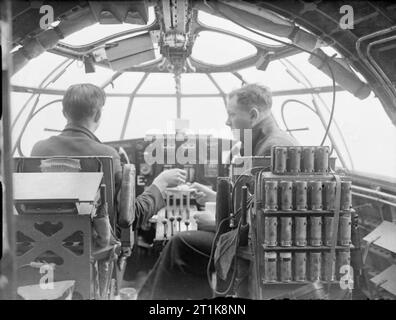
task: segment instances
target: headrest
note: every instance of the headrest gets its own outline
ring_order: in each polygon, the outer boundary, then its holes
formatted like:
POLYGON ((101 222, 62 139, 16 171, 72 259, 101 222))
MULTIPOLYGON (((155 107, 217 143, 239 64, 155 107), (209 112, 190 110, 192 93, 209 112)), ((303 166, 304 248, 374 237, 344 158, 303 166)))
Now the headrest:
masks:
POLYGON ((81 169, 80 160, 76 159, 68 158, 51 158, 49 159, 41 160, 41 164, 40 167, 42 172, 77 172, 81 171, 81 169))

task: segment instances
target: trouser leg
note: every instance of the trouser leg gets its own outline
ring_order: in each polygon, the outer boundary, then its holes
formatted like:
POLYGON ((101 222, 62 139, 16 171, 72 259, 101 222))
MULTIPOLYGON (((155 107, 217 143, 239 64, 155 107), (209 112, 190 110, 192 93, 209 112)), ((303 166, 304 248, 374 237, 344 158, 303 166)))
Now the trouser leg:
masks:
POLYGON ((215 233, 202 231, 189 231, 187 232, 182 232, 174 236, 165 247, 143 286, 139 294, 139 299, 200 299, 212 297, 212 292, 207 279, 207 266, 209 261, 209 257, 215 233))

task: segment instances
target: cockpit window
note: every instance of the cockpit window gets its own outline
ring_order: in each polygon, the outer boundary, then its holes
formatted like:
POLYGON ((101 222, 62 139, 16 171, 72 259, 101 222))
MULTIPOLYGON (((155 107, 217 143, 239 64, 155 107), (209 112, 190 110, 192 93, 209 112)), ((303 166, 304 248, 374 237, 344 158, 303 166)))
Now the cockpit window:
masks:
POLYGON ((68 59, 59 55, 48 52, 44 52, 39 56, 33 59, 22 69, 16 73, 12 77, 12 85, 31 86, 39 86, 42 81, 45 80, 46 76, 52 72, 56 67, 62 65, 67 62, 68 59))
POLYGON ((166 97, 162 98, 136 98, 133 105, 133 110, 129 118, 129 123, 125 133, 125 139, 140 138, 144 137, 147 134, 151 134, 164 133, 172 130, 172 120, 176 118, 176 98, 171 98, 166 97))
POLYGON ((137 93, 148 94, 174 94, 176 93, 174 77, 172 74, 166 73, 150 73, 140 88, 137 93))
MULTIPOLYGON (((193 67, 180 75, 180 103, 178 108, 175 75, 155 65, 143 71, 116 71, 96 64, 94 73, 86 73, 83 61, 65 57, 55 53, 45 52, 30 62, 12 77, 13 92, 12 97, 13 137, 16 142, 23 132, 20 148, 15 148, 15 154, 29 155, 34 142, 55 134, 64 127, 65 122, 60 112, 62 96, 68 86, 77 82, 89 82, 104 87, 107 99, 101 123, 97 135, 103 141, 143 137, 152 131, 164 132, 172 126, 172 120, 178 117, 188 120, 190 132, 211 131, 219 137, 231 138, 231 131, 225 124, 227 116, 225 106, 227 93, 245 83, 259 83, 269 86, 273 93, 273 114, 280 127, 294 136, 304 145, 318 145, 322 141, 329 118, 333 99, 332 92, 332 80, 309 62, 307 53, 289 54, 282 58, 271 61, 264 67, 255 63, 236 65, 235 70, 225 70, 194 72, 193 67), (24 128, 29 114, 34 114, 32 121, 24 128)), ((373 93, 362 101, 337 85, 334 118, 329 131, 334 142, 333 153, 338 159, 337 165, 356 170, 396 177, 396 146, 393 142, 396 135, 396 129, 373 93)), ((218 67, 254 56, 259 53, 258 46, 284 47, 278 42, 264 38, 225 19, 200 10, 197 17, 201 27, 194 44, 190 58, 218 67)), ((117 33, 142 27, 128 24, 110 25, 95 24, 72 34, 60 42, 75 46, 86 45, 117 33)), ((321 48, 330 57, 338 52, 329 46, 321 48)), ((151 6, 148 26, 154 21, 154 12, 151 6)), ((289 39, 271 35, 275 38, 290 43, 289 39)), ((331 146, 330 136, 324 143, 331 146)), ((361 75, 357 74, 362 81, 367 82, 361 75)), ((156 58, 160 57, 156 47, 156 58)))
MULTIPOLYGON (((219 94, 220 92, 213 83, 210 76, 203 74, 181 74, 181 93, 184 94, 219 94), (196 85, 199 80, 199 86, 196 85)), ((222 88, 219 89, 223 90, 222 88)))
MULTIPOLYGON (((236 24, 222 17, 215 16, 205 12, 199 10, 198 16, 198 20, 202 25, 227 31, 235 33, 241 36, 249 38, 247 39, 255 40, 267 45, 277 46, 281 45, 277 42, 269 39, 264 39, 260 36, 239 26, 236 24)), ((290 42, 289 39, 268 34, 272 37, 286 42, 290 42)))
POLYGON ((94 73, 86 73, 85 71, 84 64, 80 61, 75 61, 69 65, 65 71, 55 82, 51 82, 48 86, 48 88, 61 89, 67 89, 71 85, 76 83, 76 77, 83 83, 91 83, 100 86, 105 81, 111 77, 115 73, 108 69, 103 67, 97 66, 94 73))
POLYGON ((199 35, 194 45, 192 57, 210 64, 221 65, 229 63, 249 56, 255 55, 257 51, 254 46, 245 41, 226 35, 213 32, 203 31, 199 35), (223 43, 227 43, 226 47, 223 43), (234 48, 231 51, 230 48, 234 48), (206 49, 210 48, 210 50, 206 49))

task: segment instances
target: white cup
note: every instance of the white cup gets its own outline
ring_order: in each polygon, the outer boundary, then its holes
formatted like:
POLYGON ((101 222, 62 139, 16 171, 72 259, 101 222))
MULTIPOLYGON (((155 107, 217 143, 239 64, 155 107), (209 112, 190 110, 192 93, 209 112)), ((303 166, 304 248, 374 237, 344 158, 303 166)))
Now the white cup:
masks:
POLYGON ((216 214, 216 202, 206 202, 205 207, 205 211, 209 214, 214 218, 215 218, 216 214))

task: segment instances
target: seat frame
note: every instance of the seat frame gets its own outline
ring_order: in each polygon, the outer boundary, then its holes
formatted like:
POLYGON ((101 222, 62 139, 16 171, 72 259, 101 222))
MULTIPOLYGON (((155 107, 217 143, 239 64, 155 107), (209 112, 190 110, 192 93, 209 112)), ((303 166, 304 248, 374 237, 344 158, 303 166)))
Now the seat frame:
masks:
MULTIPOLYGON (((109 261, 111 265, 109 273, 106 277, 114 278, 119 280, 117 264, 117 258, 120 251, 120 245, 112 245, 95 251, 92 242, 92 221, 90 215, 67 214, 55 214, 30 214, 16 215, 17 231, 30 238, 34 241, 28 251, 17 256, 18 286, 38 284, 43 276, 36 267, 32 267, 32 263, 43 253, 47 251, 53 252, 59 257, 63 259, 63 263, 54 267, 54 281, 75 280, 75 297, 82 299, 109 299, 108 293, 98 290, 99 284, 95 281, 97 274, 97 261, 109 261), (83 252, 79 255, 63 246, 62 242, 69 236, 78 231, 83 233, 83 252), (36 229, 36 225, 44 222, 55 223, 61 223, 63 228, 48 236, 36 229)), ((42 160, 53 158, 71 158, 80 160, 81 172, 88 172, 103 171, 102 184, 106 184, 106 196, 111 227, 115 231, 117 227, 117 217, 114 200, 115 187, 112 157, 88 157, 63 156, 61 157, 42 157, 14 158, 14 172, 41 172, 40 164, 42 160)), ((117 280, 117 290, 120 285, 117 280)), ((123 243, 125 247, 129 243, 123 243)))

